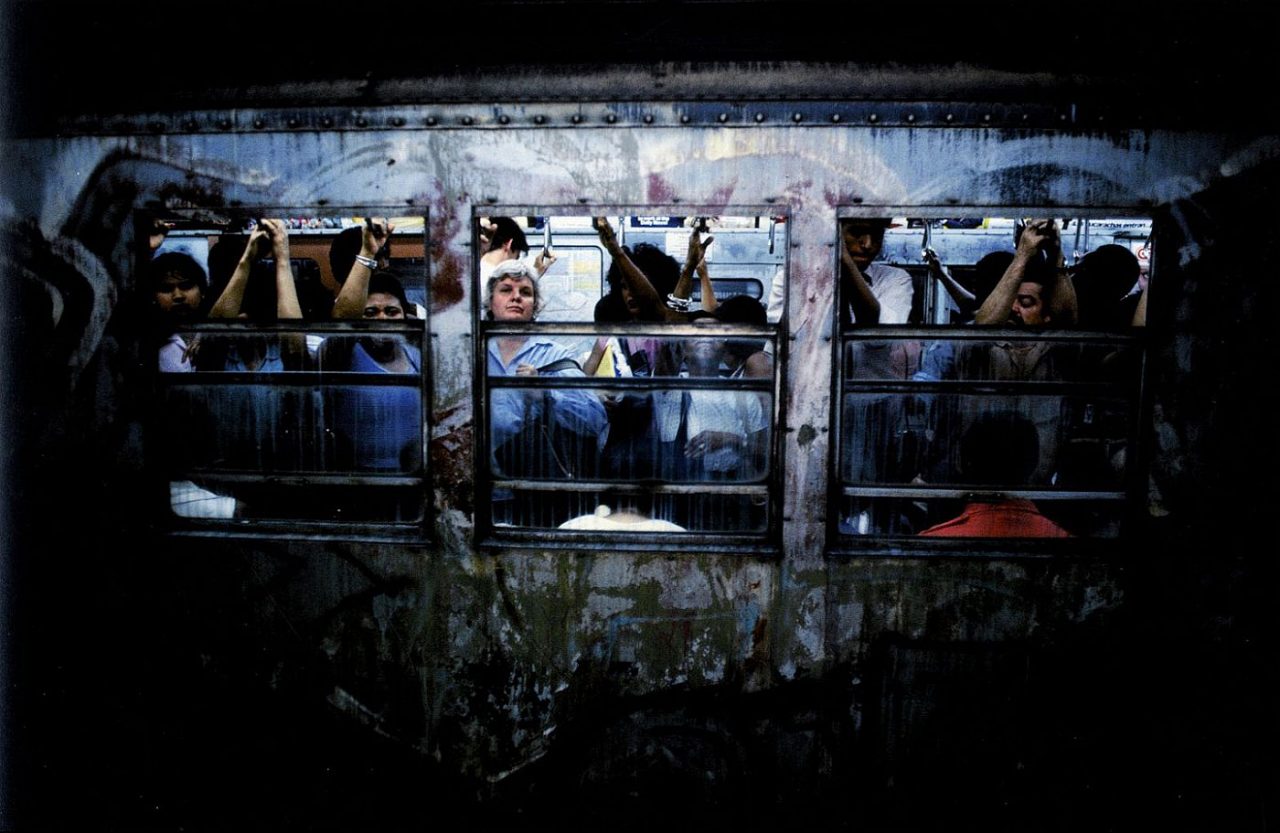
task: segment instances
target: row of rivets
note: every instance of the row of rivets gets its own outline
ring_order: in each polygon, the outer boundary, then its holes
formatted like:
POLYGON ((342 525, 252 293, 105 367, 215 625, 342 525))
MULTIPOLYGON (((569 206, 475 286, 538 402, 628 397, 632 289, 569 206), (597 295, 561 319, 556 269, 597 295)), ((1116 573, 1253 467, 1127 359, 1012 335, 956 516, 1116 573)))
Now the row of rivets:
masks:
MULTIPOLYGON (((963 120, 954 113, 948 112, 932 119, 947 125, 973 124, 990 125, 999 121, 1029 124, 1033 115, 1025 112, 1002 118, 991 112, 984 112, 975 119, 963 120)), ((313 128, 316 124, 302 115, 284 116, 284 126, 291 130, 313 128)), ((913 112, 899 114, 899 124, 912 125, 929 124, 932 120, 913 112)), ((157 119, 144 123, 143 129, 159 135, 169 130, 167 121, 157 119)), ((201 121, 191 116, 182 119, 179 124, 181 131, 198 132, 201 121)), ((365 115, 354 115, 351 124, 358 128, 378 128, 377 124, 365 115)), ((427 127, 446 126, 448 121, 436 115, 427 115, 418 123, 427 127)), ((455 124, 469 127, 483 124, 482 120, 472 115, 457 116, 455 124)), ((215 122, 217 129, 231 131, 237 124, 230 116, 221 116, 215 122)), ((404 115, 388 117, 386 125, 396 128, 404 128, 411 122, 404 115)), ((724 125, 736 122, 734 114, 722 111, 715 114, 715 122, 724 125)), ((254 116, 251 122, 252 128, 260 131, 268 128, 270 121, 264 116, 254 116)), ((814 113, 795 111, 790 114, 790 121, 798 125, 812 117, 814 113)), ((864 116, 865 123, 875 125, 885 124, 882 113, 870 112, 864 116)), ((518 124, 513 116, 505 113, 496 116, 495 122, 504 127, 518 124)), ((323 115, 317 121, 320 128, 333 129, 336 123, 334 115, 323 115)), ((627 124, 616 112, 603 115, 603 122, 609 125, 627 124)), ((545 126, 551 123, 551 117, 545 114, 536 114, 529 118, 534 125, 545 126)), ((765 111, 754 111, 749 118, 756 124, 763 124, 771 118, 765 111)), ((578 125, 588 123, 588 117, 578 111, 568 117, 569 124, 578 125)), ((846 114, 835 112, 828 117, 832 125, 846 122, 846 114)), ((653 113, 644 113, 639 120, 646 125, 653 125, 658 120, 653 113)), ((679 124, 688 125, 694 122, 694 117, 686 112, 678 115, 679 124)), ((1073 119, 1068 113, 1060 112, 1055 115, 1058 123, 1065 124, 1073 119)), ((1092 123, 1100 125, 1107 121, 1106 116, 1099 114, 1090 119, 1092 123)))

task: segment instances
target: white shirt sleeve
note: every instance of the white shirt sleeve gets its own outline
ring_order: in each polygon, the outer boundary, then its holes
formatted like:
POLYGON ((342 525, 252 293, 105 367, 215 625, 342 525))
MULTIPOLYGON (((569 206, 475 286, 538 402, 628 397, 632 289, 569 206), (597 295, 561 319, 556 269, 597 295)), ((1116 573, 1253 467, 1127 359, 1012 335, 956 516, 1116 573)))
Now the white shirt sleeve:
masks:
POLYGON ((905 324, 909 319, 914 291, 910 273, 902 269, 882 264, 872 263, 867 270, 872 281, 872 293, 880 304, 879 324, 905 324))

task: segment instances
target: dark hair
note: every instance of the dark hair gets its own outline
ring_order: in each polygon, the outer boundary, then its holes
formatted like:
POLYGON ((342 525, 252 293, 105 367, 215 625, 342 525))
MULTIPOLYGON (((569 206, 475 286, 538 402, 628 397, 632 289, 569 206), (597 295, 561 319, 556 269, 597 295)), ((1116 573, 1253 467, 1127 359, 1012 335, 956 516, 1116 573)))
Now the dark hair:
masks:
POLYGON ((329 251, 329 261, 332 277, 339 286, 346 280, 355 262, 355 257, 359 252, 362 244, 363 230, 357 226, 342 230, 332 241, 329 251))
POLYGON ((847 218, 841 221, 841 232, 855 228, 866 228, 871 235, 878 240, 882 242, 886 231, 893 223, 892 218, 859 218, 847 218))
POLYGON ((1104 244, 1086 255, 1077 266, 1077 271, 1088 274, 1091 278, 1109 284, 1118 291, 1117 298, 1127 293, 1138 279, 1140 274, 1140 266, 1137 256, 1129 249, 1121 244, 1104 244))
MULTIPOLYGON (((719 302, 714 312, 691 315, 691 319, 706 317, 712 317, 721 322, 765 326, 767 322, 767 312, 761 303, 748 295, 736 295, 719 302)), ((757 339, 727 339, 724 344, 725 350, 739 361, 744 361, 752 355, 764 349, 765 343, 757 339)))
POLYGON ((380 270, 373 273, 369 281, 368 294, 380 293, 392 295, 399 301, 407 317, 416 317, 415 308, 409 303, 402 284, 397 275, 389 270, 380 270))
POLYGON ((1029 260, 1026 268, 1021 277, 1021 281, 1037 284, 1042 287, 1042 298, 1048 299, 1057 280, 1058 271, 1056 264, 1051 263, 1046 257, 1037 257, 1029 260))
POLYGON ((980 414, 964 433, 960 447, 960 468, 966 481, 980 485, 1022 485, 1028 483, 1039 462, 1039 439, 1037 429, 1030 419, 1013 410, 998 410, 980 414))
POLYGON ((594 309, 593 318, 596 323, 626 323, 631 321, 631 316, 620 294, 610 292, 598 300, 594 309))
POLYGON ((146 282, 148 291, 154 292, 165 275, 177 272, 183 280, 198 284, 206 295, 210 282, 204 270, 192 256, 184 252, 176 251, 168 251, 158 255, 150 261, 147 271, 146 282))
MULTIPOLYGON (((667 296, 673 292, 679 279, 681 269, 678 261, 656 246, 646 243, 641 243, 632 248, 624 247, 623 251, 627 253, 633 263, 646 277, 661 299, 665 300, 667 296)), ((620 294, 625 281, 620 263, 614 259, 605 278, 612 293, 620 294)))
POLYGON ((1132 314, 1120 301, 1133 289, 1140 275, 1140 266, 1137 258, 1127 247, 1117 244, 1106 244, 1086 255, 1077 265, 1072 277, 1077 296, 1079 324, 1083 329, 1105 329, 1128 324, 1132 314))
POLYGON ((994 289, 1014 259, 1014 253, 1007 251, 995 251, 987 254, 978 260, 974 267, 971 289, 975 297, 975 305, 980 306, 986 298, 994 289))
POLYGON ((529 252, 529 247, 525 233, 513 219, 508 217, 495 217, 490 220, 494 228, 488 251, 500 250, 507 242, 511 240, 513 250, 521 252, 529 252))
POLYGON ((764 307, 760 302, 748 295, 739 294, 719 302, 715 310, 707 314, 725 323, 735 323, 762 326, 767 325, 767 313, 764 307))

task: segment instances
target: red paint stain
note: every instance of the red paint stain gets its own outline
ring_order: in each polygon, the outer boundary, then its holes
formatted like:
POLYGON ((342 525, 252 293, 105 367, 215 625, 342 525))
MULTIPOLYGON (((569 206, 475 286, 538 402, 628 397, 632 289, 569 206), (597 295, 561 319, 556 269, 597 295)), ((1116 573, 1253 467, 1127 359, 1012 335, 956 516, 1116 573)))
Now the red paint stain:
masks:
POLYGON ((718 207, 728 205, 733 195, 736 190, 737 178, 735 177, 733 181, 713 191, 707 201, 707 205, 711 207, 718 207))
POLYGON ((648 175, 647 197, 649 202, 656 203, 669 203, 676 197, 675 192, 673 187, 662 178, 660 174, 652 173, 648 175))
POLYGON ((469 270, 464 258, 445 246, 461 231, 462 221, 442 193, 441 183, 436 182, 429 203, 428 217, 429 233, 428 255, 432 263, 431 298, 432 310, 441 311, 461 302, 464 297, 464 280, 469 270))

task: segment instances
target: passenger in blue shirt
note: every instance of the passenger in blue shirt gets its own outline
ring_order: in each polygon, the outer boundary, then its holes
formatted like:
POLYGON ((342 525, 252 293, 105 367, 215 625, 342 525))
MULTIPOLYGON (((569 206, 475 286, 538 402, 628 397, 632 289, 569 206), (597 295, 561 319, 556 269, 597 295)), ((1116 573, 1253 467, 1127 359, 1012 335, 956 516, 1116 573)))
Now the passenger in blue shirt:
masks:
MULTIPOLYGON (((545 418, 578 434, 597 437, 606 423, 604 408, 595 394, 581 389, 559 390, 522 390, 500 389, 492 392, 490 410, 493 446, 496 450, 536 421, 545 418)), ((490 340, 487 355, 487 371, 490 376, 585 376, 571 350, 544 336, 505 336, 490 340)), ((507 261, 497 266, 487 284, 486 319, 502 322, 525 322, 533 320, 542 303, 533 270, 520 261, 507 261)))
MULTIPOLYGON (((319 369, 342 372, 407 374, 406 385, 348 386, 329 388, 328 421, 336 436, 338 468, 384 471, 419 471, 420 467, 422 435, 421 354, 418 348, 405 342, 402 334, 333 336, 324 340, 318 354, 319 369)), ((335 315, 366 320, 401 320, 414 317, 400 280, 390 271, 375 271, 356 276, 356 269, 343 287, 343 295, 335 306, 335 315), (360 294, 348 291, 353 286, 360 294)))
MULTIPOLYGON (((598 441, 607 423, 605 411, 597 395, 585 389, 524 389, 499 388, 491 391, 489 403, 491 462, 495 475, 516 478, 589 479, 596 475, 598 464, 598 441)), ((543 336, 508 335, 491 339, 487 346, 487 372, 489 376, 585 376, 571 350, 543 336)), ((532 322, 541 304, 535 271, 525 262, 510 260, 498 265, 486 283, 485 318, 504 323, 532 322)), ((509 490, 495 491, 495 515, 499 521, 553 527, 571 515, 571 507, 554 505, 554 499, 536 507, 531 501, 516 501, 509 490), (540 512, 536 519, 524 510, 540 512)))

